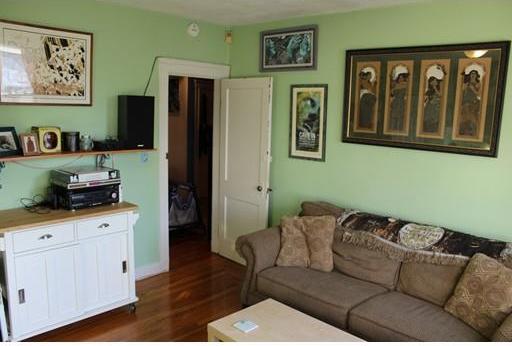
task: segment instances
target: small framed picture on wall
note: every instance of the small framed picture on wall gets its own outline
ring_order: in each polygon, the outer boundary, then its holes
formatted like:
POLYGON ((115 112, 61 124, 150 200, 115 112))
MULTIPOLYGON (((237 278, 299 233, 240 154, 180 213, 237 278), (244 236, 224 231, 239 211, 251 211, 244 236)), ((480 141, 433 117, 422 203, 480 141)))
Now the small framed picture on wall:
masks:
POLYGON ((41 154, 41 153, 38 142, 37 134, 33 133, 25 133, 19 135, 20 139, 20 142, 24 156, 36 156, 41 154))
POLYGON ((310 26, 297 27, 274 30, 264 31, 260 33, 260 72, 279 71, 304 70, 315 70, 317 67, 317 46, 318 28, 315 24, 310 26))
POLYGON ((325 84, 309 84, 305 85, 291 85, 291 107, 290 130, 290 138, 289 157, 296 158, 321 161, 325 161, 325 143, 326 131, 327 109, 327 100, 328 86, 325 84))

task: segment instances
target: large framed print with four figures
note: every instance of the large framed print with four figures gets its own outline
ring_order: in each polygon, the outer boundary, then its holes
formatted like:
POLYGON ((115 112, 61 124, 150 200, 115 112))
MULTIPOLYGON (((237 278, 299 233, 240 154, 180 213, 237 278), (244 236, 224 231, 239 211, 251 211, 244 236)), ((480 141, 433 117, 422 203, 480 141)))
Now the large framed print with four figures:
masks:
POLYGON ((496 157, 508 62, 510 41, 484 43, 378 49, 350 50, 346 53, 345 89, 342 137, 343 142, 377 145, 466 154, 496 157))

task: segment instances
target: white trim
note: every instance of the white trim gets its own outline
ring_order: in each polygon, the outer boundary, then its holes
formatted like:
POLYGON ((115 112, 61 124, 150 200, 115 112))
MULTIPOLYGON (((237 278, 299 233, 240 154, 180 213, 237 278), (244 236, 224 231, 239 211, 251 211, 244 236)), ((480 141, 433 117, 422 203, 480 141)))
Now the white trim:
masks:
POLYGON ((151 264, 135 268, 135 280, 138 281, 150 277, 164 273, 168 271, 167 268, 162 267, 160 262, 156 262, 151 264))
POLYGON ((214 80, 213 144, 212 165, 212 241, 211 248, 213 252, 218 252, 218 226, 217 209, 219 169, 220 108, 220 80, 230 77, 230 66, 226 65, 214 64, 167 58, 158 58, 158 71, 159 81, 158 101, 159 161, 159 184, 160 228, 159 245, 160 261, 157 267, 148 266, 141 269, 140 273, 153 273, 157 274, 163 272, 169 271, 169 242, 168 219, 168 162, 166 157, 168 144, 168 76, 179 76, 212 79, 214 80))

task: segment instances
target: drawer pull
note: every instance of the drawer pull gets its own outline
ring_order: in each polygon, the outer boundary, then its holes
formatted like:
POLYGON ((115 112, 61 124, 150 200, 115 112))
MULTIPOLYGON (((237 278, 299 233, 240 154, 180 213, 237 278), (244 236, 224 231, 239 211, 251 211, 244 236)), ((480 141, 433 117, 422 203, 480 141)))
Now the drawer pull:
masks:
POLYGON ((24 304, 26 300, 25 299, 25 293, 24 289, 22 289, 18 290, 19 305, 20 304, 24 304))
POLYGON ((110 224, 108 223, 103 223, 97 227, 100 229, 104 229, 110 227, 110 224))
POLYGON ((45 234, 41 236, 37 239, 42 240, 46 240, 51 238, 54 236, 51 234, 45 234))

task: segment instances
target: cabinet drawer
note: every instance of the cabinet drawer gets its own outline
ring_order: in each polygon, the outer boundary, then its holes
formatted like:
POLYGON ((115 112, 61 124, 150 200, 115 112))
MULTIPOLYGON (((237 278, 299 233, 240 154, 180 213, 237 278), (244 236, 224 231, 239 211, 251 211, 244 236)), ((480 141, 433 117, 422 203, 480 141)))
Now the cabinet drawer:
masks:
POLYGON ((117 215, 99 218, 83 221, 78 223, 78 239, 84 239, 103 235, 121 231, 128 231, 128 222, 126 213, 121 215, 117 215))
POLYGON ((13 235, 13 242, 14 252, 18 253, 21 252, 31 250, 72 242, 75 240, 73 224, 62 224, 33 230, 20 232, 13 235))

